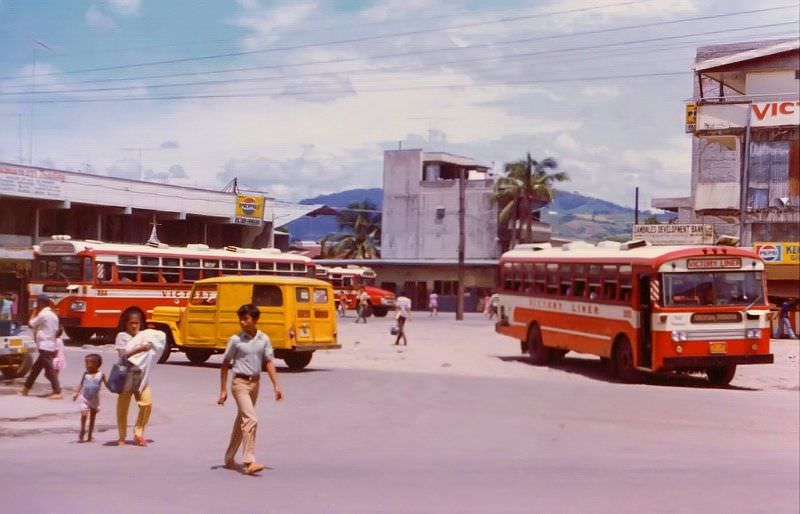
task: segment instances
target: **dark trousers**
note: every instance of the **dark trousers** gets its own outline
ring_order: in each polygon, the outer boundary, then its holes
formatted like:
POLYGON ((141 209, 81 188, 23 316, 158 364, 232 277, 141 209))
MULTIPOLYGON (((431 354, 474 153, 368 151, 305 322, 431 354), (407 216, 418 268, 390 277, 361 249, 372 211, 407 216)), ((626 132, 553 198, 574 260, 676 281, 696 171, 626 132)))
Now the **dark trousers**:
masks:
POLYGON ((57 352, 51 351, 39 350, 38 357, 33 365, 25 383, 25 388, 30 389, 33 385, 42 369, 44 369, 46 378, 50 381, 54 393, 61 393, 61 389, 58 378, 58 372, 53 365, 53 359, 57 356, 57 352))

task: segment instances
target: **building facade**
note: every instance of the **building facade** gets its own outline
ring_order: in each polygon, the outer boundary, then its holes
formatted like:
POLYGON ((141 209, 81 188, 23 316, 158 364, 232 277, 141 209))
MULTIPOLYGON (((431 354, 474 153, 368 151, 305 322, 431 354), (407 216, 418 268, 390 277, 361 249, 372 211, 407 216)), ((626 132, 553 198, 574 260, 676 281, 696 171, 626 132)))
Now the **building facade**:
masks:
POLYGON ((708 223, 713 225, 718 235, 738 236, 741 245, 758 249, 767 263, 770 294, 774 297, 800 297, 800 260, 796 259, 800 232, 800 40, 792 39, 701 47, 697 51, 693 97, 687 106, 686 131, 692 135, 691 196, 683 198, 658 198, 653 200, 653 207, 677 212, 680 223, 708 223))

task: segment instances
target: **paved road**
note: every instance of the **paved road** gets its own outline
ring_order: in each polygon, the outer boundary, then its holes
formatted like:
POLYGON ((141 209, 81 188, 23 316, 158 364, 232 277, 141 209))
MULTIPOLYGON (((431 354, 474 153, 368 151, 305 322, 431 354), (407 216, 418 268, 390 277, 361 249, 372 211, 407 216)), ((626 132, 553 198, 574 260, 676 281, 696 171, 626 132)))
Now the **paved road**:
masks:
MULTIPOLYGON (((235 409, 232 401, 225 408, 215 405, 218 375, 214 362, 202 368, 190 367, 178 355, 172 363, 158 367, 154 380, 155 409, 147 436, 153 441, 148 448, 112 446, 117 434, 113 427, 114 396, 104 393, 98 442, 78 445, 64 427, 0 435, 0 483, 4 489, 3 512, 324 512, 347 513, 406 512, 798 512, 798 391, 631 386, 610 383, 562 371, 531 368, 528 379, 516 379, 334 368, 320 358, 308 372, 280 374, 287 401, 277 404, 261 392, 258 458, 273 468, 254 478, 219 468, 235 409), (565 373, 564 380, 546 380, 553 373, 565 373)), ((75 384, 84 350, 71 348, 64 383, 75 384)), ((78 430, 77 412, 66 423, 78 430)))

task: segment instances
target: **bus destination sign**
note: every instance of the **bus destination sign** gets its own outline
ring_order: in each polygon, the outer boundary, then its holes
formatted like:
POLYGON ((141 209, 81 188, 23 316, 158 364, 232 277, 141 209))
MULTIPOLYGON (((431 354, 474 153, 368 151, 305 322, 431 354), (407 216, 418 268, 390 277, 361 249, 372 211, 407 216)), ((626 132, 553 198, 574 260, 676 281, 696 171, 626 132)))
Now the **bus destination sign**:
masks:
POLYGON ((687 269, 694 270, 717 269, 739 269, 742 265, 742 260, 739 258, 701 258, 697 259, 687 259, 687 269))

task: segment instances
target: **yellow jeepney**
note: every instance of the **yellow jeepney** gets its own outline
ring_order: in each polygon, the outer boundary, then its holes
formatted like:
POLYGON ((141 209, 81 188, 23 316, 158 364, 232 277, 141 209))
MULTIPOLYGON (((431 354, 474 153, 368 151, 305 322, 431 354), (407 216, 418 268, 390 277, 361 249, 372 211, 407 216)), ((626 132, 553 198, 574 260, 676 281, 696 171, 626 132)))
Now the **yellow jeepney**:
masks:
POLYGON ((166 361, 172 351, 183 351, 193 364, 203 363, 213 354, 223 352, 231 335, 239 332, 240 328, 236 311, 243 304, 254 303, 261 312, 257 327, 269 336, 277 358, 284 360, 290 369, 301 369, 308 365, 315 350, 338 349, 336 318, 332 286, 328 282, 303 277, 259 276, 223 276, 195 282, 185 307, 155 307, 147 323, 166 333, 168 346, 162 355, 161 362, 166 361))

